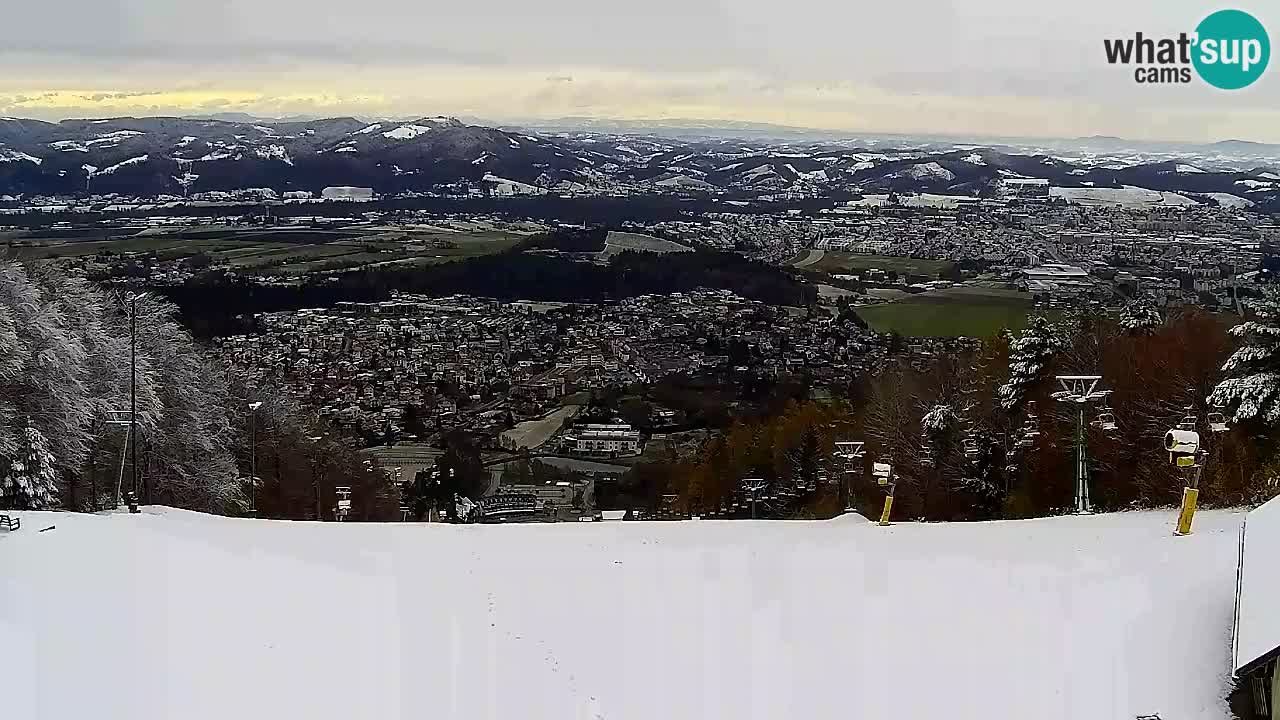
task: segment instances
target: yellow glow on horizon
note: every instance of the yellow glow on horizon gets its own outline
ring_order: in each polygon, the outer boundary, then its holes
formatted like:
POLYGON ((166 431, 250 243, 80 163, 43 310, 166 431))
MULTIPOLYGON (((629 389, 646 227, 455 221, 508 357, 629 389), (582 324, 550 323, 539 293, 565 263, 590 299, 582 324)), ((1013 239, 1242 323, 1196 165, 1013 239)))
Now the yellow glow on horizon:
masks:
POLYGON ((354 67, 337 65, 282 69, 253 68, 216 76, 167 68, 168 75, 123 73, 75 79, 15 74, 0 78, 0 115, 48 119, 153 115, 181 115, 239 112, 268 116, 307 115, 386 117, 461 115, 504 122, 571 117, 591 117, 624 120, 714 120, 768 123, 858 133, 946 133, 1003 136, 1070 137, 1093 134, 1117 134, 1136 138, 1210 140, 1237 137, 1276 141, 1280 109, 1253 108, 1223 115, 1219 108, 1182 105, 1158 111, 1065 98, 901 93, 871 84, 786 82, 738 71, 659 72, 592 67, 511 68, 502 66, 434 65, 419 67, 354 67))

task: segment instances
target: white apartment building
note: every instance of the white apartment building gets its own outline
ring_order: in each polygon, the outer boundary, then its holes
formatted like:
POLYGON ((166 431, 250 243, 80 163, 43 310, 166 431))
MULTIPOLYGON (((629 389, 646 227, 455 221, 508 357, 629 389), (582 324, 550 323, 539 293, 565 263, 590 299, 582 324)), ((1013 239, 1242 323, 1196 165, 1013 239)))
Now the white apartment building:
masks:
POLYGON ((627 424, 589 424, 582 427, 575 436, 574 452, 596 455, 632 455, 640 453, 640 433, 627 424))

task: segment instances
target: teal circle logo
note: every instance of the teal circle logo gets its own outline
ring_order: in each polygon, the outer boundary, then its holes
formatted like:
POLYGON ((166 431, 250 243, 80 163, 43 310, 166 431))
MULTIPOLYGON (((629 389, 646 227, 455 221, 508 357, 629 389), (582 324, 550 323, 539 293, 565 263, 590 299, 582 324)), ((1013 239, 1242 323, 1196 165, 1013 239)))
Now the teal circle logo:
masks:
POLYGON ((1200 77, 1212 86, 1225 90, 1241 89, 1255 82, 1262 74, 1268 64, 1270 53, 1269 38, 1263 25, 1248 12, 1231 9, 1217 11, 1204 18, 1197 27, 1193 63, 1200 77))

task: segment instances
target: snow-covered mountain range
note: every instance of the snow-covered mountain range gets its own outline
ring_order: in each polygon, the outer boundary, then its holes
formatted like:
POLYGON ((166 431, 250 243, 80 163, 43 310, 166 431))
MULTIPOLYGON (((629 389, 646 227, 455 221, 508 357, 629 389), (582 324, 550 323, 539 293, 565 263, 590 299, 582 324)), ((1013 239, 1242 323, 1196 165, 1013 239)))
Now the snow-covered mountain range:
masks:
POLYGON ((408 121, 366 121, 350 118, 278 121, 238 121, 207 118, 125 118, 44 122, 0 117, 0 195, 116 193, 143 196, 252 188, 316 191, 333 184, 371 187, 380 194, 430 190, 444 185, 495 178, 551 191, 606 192, 623 187, 632 192, 729 192, 746 196, 798 191, 811 195, 888 191, 988 195, 997 193, 1010 178, 1041 178, 1063 187, 1116 187, 1124 185, 1189 193, 1230 193, 1263 207, 1280 199, 1280 147, 1236 142, 1181 147, 1133 144, 1111 138, 1090 138, 1041 144, 963 143, 945 139, 913 140, 907 137, 819 138, 800 136, 777 139, 730 137, 720 134, 673 136, 640 131, 495 128, 466 124, 450 117, 427 117, 408 121))

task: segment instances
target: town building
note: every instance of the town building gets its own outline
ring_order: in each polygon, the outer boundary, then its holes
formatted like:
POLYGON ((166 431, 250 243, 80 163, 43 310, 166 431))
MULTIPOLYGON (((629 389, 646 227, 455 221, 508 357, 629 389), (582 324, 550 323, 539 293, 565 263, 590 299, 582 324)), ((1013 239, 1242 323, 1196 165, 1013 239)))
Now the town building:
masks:
POLYGON ((574 452, 593 455, 634 455, 640 452, 641 435, 628 424, 589 424, 582 427, 574 437, 574 452))

